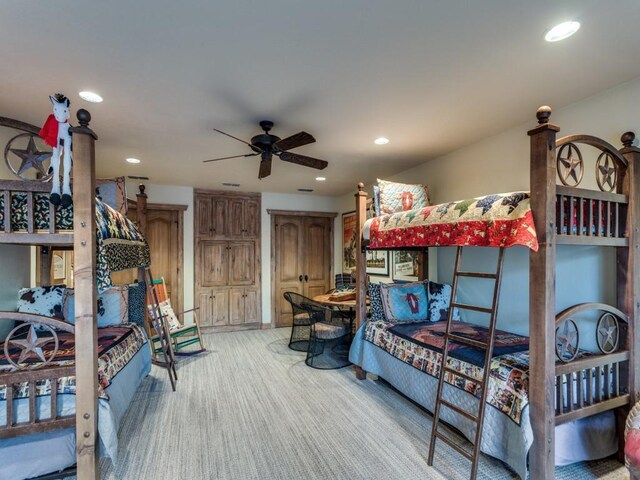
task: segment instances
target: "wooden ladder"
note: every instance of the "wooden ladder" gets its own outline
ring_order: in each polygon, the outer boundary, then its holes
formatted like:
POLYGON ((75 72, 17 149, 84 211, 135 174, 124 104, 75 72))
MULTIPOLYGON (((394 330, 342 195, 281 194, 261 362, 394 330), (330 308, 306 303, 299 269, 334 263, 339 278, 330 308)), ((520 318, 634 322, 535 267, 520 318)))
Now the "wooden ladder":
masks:
POLYGON ((462 247, 457 247, 451 300, 445 335, 445 342, 442 354, 442 360, 435 403, 433 424, 430 439, 428 458, 428 465, 432 466, 434 458, 436 439, 441 440, 466 458, 472 462, 470 480, 476 480, 485 409, 494 344, 501 277, 504 255, 504 247, 499 249, 496 269, 495 273, 481 273, 461 271, 462 255, 462 247), (465 410, 442 398, 443 392, 445 373, 452 374, 479 385, 481 389, 481 396, 477 416, 465 410), (449 356, 449 342, 466 344, 485 351, 482 381, 451 368, 447 364, 449 356), (476 427, 472 452, 469 451, 438 430, 441 406, 443 406, 475 423, 476 427), (455 308, 475 311, 490 314, 489 338, 487 343, 457 335, 452 327, 455 308), (458 303, 456 299, 459 277, 479 278, 494 281, 493 298, 491 308, 458 303))

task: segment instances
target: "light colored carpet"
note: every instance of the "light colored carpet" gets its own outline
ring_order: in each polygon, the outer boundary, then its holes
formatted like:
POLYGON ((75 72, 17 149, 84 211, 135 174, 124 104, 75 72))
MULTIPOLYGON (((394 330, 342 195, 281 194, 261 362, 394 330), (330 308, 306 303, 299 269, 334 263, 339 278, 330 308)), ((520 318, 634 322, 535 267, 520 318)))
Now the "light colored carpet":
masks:
MULTIPOLYGON (((178 392, 172 393, 165 372, 155 367, 140 389, 124 420, 120 433, 119 457, 117 463, 101 460, 102 478, 111 480, 182 479, 268 480, 275 479, 395 479, 468 479, 469 463, 449 448, 437 448, 435 469, 426 465, 426 455, 432 417, 381 382, 356 380, 351 368, 331 371, 315 371, 304 364, 304 355, 287 349, 288 328, 207 335, 209 353, 180 360, 178 392)), ((558 479, 625 479, 624 467, 612 459, 556 469, 558 479)), ((478 478, 496 480, 518 478, 500 462, 483 455, 478 478)))

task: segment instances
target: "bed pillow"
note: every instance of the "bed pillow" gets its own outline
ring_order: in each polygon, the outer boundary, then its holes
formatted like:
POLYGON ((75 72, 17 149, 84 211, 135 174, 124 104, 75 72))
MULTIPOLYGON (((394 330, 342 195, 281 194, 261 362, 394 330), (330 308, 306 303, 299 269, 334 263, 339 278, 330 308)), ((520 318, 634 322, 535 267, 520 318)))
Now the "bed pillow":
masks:
MULTIPOLYGON (((162 314, 166 319, 168 323, 170 331, 174 331, 180 329, 182 326, 174 312, 169 299, 167 299, 158 303, 158 308, 162 314)), ((147 306, 149 313, 150 317, 153 318, 153 308, 152 304, 147 306)))
POLYGON ((374 212, 374 216, 379 216, 382 214, 380 208, 380 189, 377 185, 373 185, 373 198, 374 212))
MULTIPOLYGON (((429 281, 428 286, 429 314, 429 320, 433 322, 447 320, 449 311, 452 289, 451 285, 438 283, 429 281)), ((459 321, 460 317, 459 310, 455 307, 453 314, 453 320, 459 321)))
POLYGON ((404 211, 423 208, 429 205, 428 189, 426 185, 412 184, 406 184, 386 181, 378 179, 378 186, 380 191, 379 200, 379 209, 382 214, 389 214, 404 211))
POLYGON ((382 302, 381 293, 381 283, 369 283, 368 287, 369 295, 369 301, 370 321, 386 321, 386 318, 382 302))
MULTIPOLYGON (((127 323, 129 318, 128 307, 128 285, 114 286, 98 295, 97 302, 97 324, 98 328, 102 328, 127 323)), ((68 289, 63 311, 65 320, 70 323, 75 323, 75 297, 73 289, 68 289)))
POLYGON ((426 321, 429 313, 428 306, 428 299, 426 285, 422 282, 413 282, 415 283, 397 284, 382 284, 380 288, 381 297, 385 315, 388 321, 396 323, 426 321))
POLYGON ((138 282, 128 285, 128 322, 137 324, 143 327, 145 326, 146 318, 146 286, 144 282, 138 282))
POLYGON ((64 320, 63 311, 63 306, 66 290, 65 286, 58 285, 44 287, 28 288, 20 289, 17 307, 17 311, 23 313, 29 313, 41 315, 61 320, 64 320))

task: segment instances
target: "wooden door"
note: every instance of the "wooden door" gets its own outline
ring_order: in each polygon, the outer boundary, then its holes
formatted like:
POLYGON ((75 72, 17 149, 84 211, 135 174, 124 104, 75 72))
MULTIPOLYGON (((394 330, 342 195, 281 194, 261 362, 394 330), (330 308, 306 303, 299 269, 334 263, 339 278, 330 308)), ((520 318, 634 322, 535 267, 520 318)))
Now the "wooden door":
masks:
POLYGON ((197 271, 200 277, 198 282, 200 287, 212 287, 227 286, 229 277, 229 249, 228 242, 217 240, 204 240, 200 242, 200 250, 199 255, 200 263, 200 267, 197 271))
POLYGON ((255 242, 251 241, 229 242, 229 265, 228 284, 232 286, 247 285, 255 285, 255 242))
POLYGON ((272 240, 274 248, 273 264, 275 280, 273 287, 275 308, 274 323, 276 327, 291 326, 292 322, 291 305, 284 299, 283 294, 288 291, 303 294, 303 273, 304 267, 302 255, 303 221, 301 217, 277 216, 271 221, 275 222, 275 234, 272 240))
POLYGON ((229 324, 234 325, 241 325, 245 323, 245 290, 242 288, 231 288, 229 291, 229 324))
POLYGON ((221 288, 219 289, 212 289, 211 300, 211 320, 209 325, 216 326, 221 326, 228 325, 229 317, 229 288, 221 288))
POLYGON ((197 304, 199 308, 198 314, 198 318, 201 326, 211 326, 213 319, 213 289, 200 289, 198 295, 197 300, 197 304))
POLYGON ((256 323, 261 322, 258 314, 259 310, 259 293, 257 288, 246 288, 245 291, 245 324, 256 323))
POLYGON ((330 257, 332 249, 330 244, 331 240, 331 227, 332 219, 325 217, 306 217, 304 220, 304 239, 302 244, 304 267, 304 274, 303 279, 304 283, 303 294, 309 298, 326 293, 330 288, 332 283, 331 274, 332 261, 330 257))

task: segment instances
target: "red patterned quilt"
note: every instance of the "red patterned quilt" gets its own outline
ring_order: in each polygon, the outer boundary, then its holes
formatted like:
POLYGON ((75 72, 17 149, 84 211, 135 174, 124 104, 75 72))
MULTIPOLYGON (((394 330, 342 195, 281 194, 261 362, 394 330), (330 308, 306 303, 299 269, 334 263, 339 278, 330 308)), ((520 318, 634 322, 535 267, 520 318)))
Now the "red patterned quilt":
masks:
MULTIPOLYGON (((128 324, 115 327, 98 328, 98 368, 99 394, 100 398, 108 399, 105 389, 110 385, 112 380, 147 342, 146 334, 140 326, 132 324, 128 324)), ((49 364, 53 367, 73 365, 75 361, 75 335, 65 332, 58 332, 59 344, 59 350, 54 360, 49 364)), ((76 390, 75 376, 58 379, 58 394, 75 394, 76 390)), ((14 386, 14 398, 29 398, 29 384, 25 383, 14 386)), ((51 391, 51 380, 36 382, 37 396, 49 395, 51 391)), ((4 355, 0 355, 0 372, 11 371, 15 368, 10 365, 4 355)), ((34 351, 30 353, 24 364, 35 366, 42 363, 34 351)), ((53 342, 41 345, 46 359, 49 355, 47 351, 51 351, 54 346, 53 342)), ((16 348, 10 351, 11 358, 17 363, 22 351, 16 348)), ((6 385, 0 385, 0 401, 6 400, 6 385)))
POLYGON ((528 192, 516 192, 514 193, 496 194, 448 203, 376 217, 369 221, 369 238, 371 248, 387 248, 441 246, 475 246, 508 247, 516 245, 523 245, 534 251, 538 249, 537 237, 530 207, 530 196, 528 192))
MULTIPOLYGON (((400 324, 379 321, 367 323, 364 333, 365 339, 386 351, 396 358, 436 378, 439 377, 446 322, 427 322, 400 324)), ((497 330, 488 389, 487 402, 512 419, 515 423, 520 424, 522 411, 528 404, 528 377, 529 361, 528 338, 497 330)), ((465 345, 456 344, 450 353, 447 364, 451 368, 481 381, 483 372, 482 359, 479 361, 478 349, 465 345)), ((479 397, 480 393, 479 385, 462 377, 445 372, 445 382, 479 397)), ((454 330, 460 335, 480 339, 488 333, 486 328, 463 322, 454 322, 454 330)))

